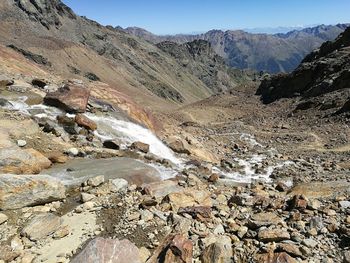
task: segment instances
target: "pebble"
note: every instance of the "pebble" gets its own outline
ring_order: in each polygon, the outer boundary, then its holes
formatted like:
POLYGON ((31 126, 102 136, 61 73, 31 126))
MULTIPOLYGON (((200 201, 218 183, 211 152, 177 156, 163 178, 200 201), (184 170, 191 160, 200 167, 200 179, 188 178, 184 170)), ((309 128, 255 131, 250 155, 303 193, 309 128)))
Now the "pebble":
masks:
POLYGON ((17 145, 20 147, 25 147, 27 144, 28 143, 24 140, 17 140, 17 145))

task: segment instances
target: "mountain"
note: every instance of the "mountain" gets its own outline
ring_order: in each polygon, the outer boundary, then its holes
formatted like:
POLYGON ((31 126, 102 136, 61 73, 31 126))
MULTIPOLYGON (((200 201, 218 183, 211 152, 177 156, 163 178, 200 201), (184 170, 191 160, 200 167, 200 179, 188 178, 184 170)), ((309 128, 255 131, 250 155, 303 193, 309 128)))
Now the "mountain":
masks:
POLYGON ((230 31, 212 30, 204 34, 194 35, 158 36, 140 28, 130 27, 123 30, 153 43, 158 43, 164 41, 170 41, 178 43, 182 43, 198 39, 202 39, 211 43, 213 48, 217 54, 224 58, 230 66, 242 69, 252 69, 258 71, 266 71, 270 73, 287 72, 294 70, 306 55, 326 41, 333 40, 347 27, 347 24, 340 24, 333 26, 322 25, 310 28, 306 28, 301 30, 294 30, 284 34, 276 34, 272 35, 266 34, 253 34, 238 30, 234 31, 230 31))
MULTIPOLYGON (((207 85, 213 78, 213 83, 220 82, 221 89, 225 89, 226 82, 230 84, 228 88, 232 87, 239 83, 240 78, 236 81, 233 75, 227 74, 227 67, 223 61, 211 56, 206 62, 202 59, 207 53, 201 53, 199 64, 195 74, 193 69, 196 65, 198 56, 190 56, 190 69, 185 66, 176 58, 155 45, 110 26, 105 27, 85 17, 78 16, 67 6, 59 0, 2 0, 0 4, 0 44, 10 48, 55 74, 68 78, 79 78, 96 82, 103 82, 111 86, 111 88, 127 95, 134 99, 139 104, 152 109, 156 109, 184 103, 190 103, 205 98, 217 92, 218 88, 213 85, 207 85), (216 65, 214 72, 209 62, 214 59, 216 65), (222 81, 219 80, 221 75, 225 76, 222 81)), ((205 44, 204 47, 207 51, 211 46, 205 44)), ((243 77, 245 72, 239 71, 243 77)))
POLYGON ((280 74, 263 80, 257 92, 261 97, 264 103, 270 103, 282 98, 290 98, 297 97, 301 98, 301 102, 296 108, 303 110, 311 108, 315 108, 323 110, 340 111, 350 110, 349 102, 345 103, 349 99, 350 95, 350 26, 333 42, 326 42, 318 49, 307 55, 297 69, 293 72, 289 74, 280 74))

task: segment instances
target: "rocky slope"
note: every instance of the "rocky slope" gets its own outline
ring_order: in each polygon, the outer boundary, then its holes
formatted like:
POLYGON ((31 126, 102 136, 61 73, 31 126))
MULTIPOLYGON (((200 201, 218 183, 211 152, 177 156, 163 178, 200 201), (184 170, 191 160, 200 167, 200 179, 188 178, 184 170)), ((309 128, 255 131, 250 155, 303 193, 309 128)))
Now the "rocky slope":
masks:
POLYGON ((262 96, 263 103, 269 103, 282 98, 298 98, 301 100, 297 107, 298 110, 317 109, 331 113, 348 111, 348 103, 345 103, 349 96, 349 84, 350 76, 349 72, 350 58, 350 27, 333 42, 326 42, 317 50, 308 55, 294 72, 290 74, 278 75, 274 76, 263 81, 258 89, 257 94, 262 96))
MULTIPOLYGON (((56 74, 66 77, 84 78, 93 81, 105 82, 118 91, 135 98, 140 104, 156 109, 161 109, 165 105, 169 106, 184 103, 192 102, 210 96, 215 91, 191 72, 181 65, 175 59, 152 44, 110 27, 104 27, 86 18, 77 16, 71 9, 58 0, 48 1, 5 0, 0 3, 1 14, 0 19, 0 26, 1 44, 10 47, 26 57, 56 74)), ((198 69, 200 75, 205 76, 210 70, 209 65, 202 64, 198 69)), ((230 78, 229 83, 235 83, 235 79, 230 78)))
POLYGON ((132 27, 124 29, 126 32, 130 33, 154 43, 158 43, 164 41, 170 41, 178 43, 182 43, 200 39, 206 40, 211 43, 213 48, 217 54, 224 58, 230 66, 243 69, 252 69, 258 71, 266 71, 271 73, 284 72, 289 72, 295 69, 306 55, 313 50, 321 45, 324 41, 333 40, 348 26, 345 24, 341 24, 334 26, 328 26, 322 25, 312 28, 308 28, 283 34, 267 35, 269 34, 253 34, 242 31, 230 31, 212 30, 206 33, 198 35, 157 36, 143 29, 132 27))

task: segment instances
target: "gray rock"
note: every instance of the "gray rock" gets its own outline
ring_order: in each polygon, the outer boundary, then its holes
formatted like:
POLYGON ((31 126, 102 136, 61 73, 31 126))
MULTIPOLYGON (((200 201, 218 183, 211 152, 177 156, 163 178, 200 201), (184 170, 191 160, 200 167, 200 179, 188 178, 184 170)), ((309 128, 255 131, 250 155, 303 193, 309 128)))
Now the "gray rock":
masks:
POLYGON ((27 145, 27 142, 24 140, 17 140, 17 144, 19 147, 23 147, 27 145))
POLYGON ((99 176, 97 176, 93 178, 90 178, 87 182, 88 185, 94 187, 96 187, 104 183, 105 179, 103 175, 99 176))
POLYGON ((67 153, 71 156, 77 156, 79 154, 79 150, 76 148, 72 148, 68 149, 67 153))
POLYGON ((0 175, 0 210, 10 210, 22 208, 28 206, 39 205, 55 201, 61 200, 65 198, 65 188, 63 184, 54 178, 46 175, 0 175))
POLYGON ((120 178, 116 179, 110 181, 112 190, 114 192, 123 192, 127 191, 128 186, 128 182, 124 179, 120 178))
POLYGON ((343 263, 350 263, 350 250, 346 250, 348 251, 344 251, 343 256, 343 263))
POLYGON ((290 235, 287 231, 280 229, 260 229, 258 233, 258 237, 260 241, 265 242, 277 242, 290 239, 290 235))
POLYGON ((43 214, 37 216, 30 220, 26 226, 22 229, 21 235, 26 237, 33 241, 36 241, 46 237, 52 234, 59 229, 63 221, 61 218, 55 215, 51 214, 43 214))
POLYGON ((339 204, 341 208, 346 209, 350 207, 350 201, 340 201, 339 204))
POLYGON ((95 197, 95 195, 86 193, 81 193, 81 201, 84 203, 88 202, 94 199, 95 197))
POLYGON ((310 238, 311 239, 304 239, 302 242, 302 244, 310 248, 312 248, 316 247, 318 243, 314 240, 310 238))
POLYGON ((141 263, 139 251, 137 247, 132 243, 128 240, 124 239, 125 240, 116 240, 100 238, 96 238, 91 241, 88 244, 78 255, 71 260, 71 263, 105 263, 109 262, 118 263, 141 263))
POLYGON ((226 238, 224 237, 212 244, 205 248, 201 256, 201 262, 204 263, 228 263, 233 262, 232 259, 233 254, 231 241, 230 238, 226 238))
POLYGON ((0 214, 0 225, 4 223, 8 220, 8 218, 5 214, 1 213, 0 214))

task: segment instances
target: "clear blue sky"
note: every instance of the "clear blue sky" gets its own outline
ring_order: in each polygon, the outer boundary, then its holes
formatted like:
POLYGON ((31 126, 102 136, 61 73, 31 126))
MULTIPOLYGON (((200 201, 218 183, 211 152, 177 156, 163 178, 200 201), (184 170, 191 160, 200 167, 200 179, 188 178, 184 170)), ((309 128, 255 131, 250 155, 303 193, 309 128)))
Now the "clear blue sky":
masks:
POLYGON ((275 27, 283 26, 290 27, 320 24, 333 24, 346 22, 350 22, 350 0, 122 0, 64 0, 62 1, 72 8, 77 14, 86 16, 91 19, 95 20, 102 24, 115 26, 119 25, 123 27, 134 26, 142 27, 156 34, 169 34, 180 33, 203 32, 212 29, 237 29, 275 27))

